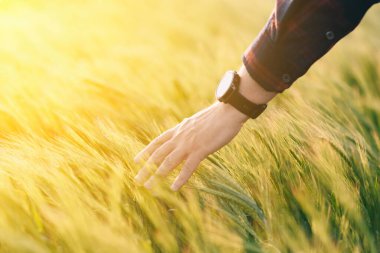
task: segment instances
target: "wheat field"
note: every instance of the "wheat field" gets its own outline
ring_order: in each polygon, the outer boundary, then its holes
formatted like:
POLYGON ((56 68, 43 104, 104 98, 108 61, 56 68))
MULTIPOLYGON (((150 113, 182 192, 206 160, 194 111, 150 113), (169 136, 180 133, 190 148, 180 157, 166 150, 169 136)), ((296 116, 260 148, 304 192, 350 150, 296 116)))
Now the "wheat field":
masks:
MULTIPOLYGON (((376 6, 370 10, 358 29, 336 45, 332 51, 315 64, 307 74, 289 89, 274 99, 260 117, 247 123, 239 134, 230 144, 204 160, 188 184, 176 193, 164 187, 155 195, 135 184, 133 178, 140 168, 132 158, 158 134, 213 102, 215 85, 226 69, 238 69, 244 51, 264 25, 274 5, 274 1, 242 0, 141 0, 82 0, 76 1, 0 0, 0 253, 6 253, 55 253, 182 252, 380 252, 380 100, 380 7, 376 6)), ((163 182, 169 186, 178 172, 179 168, 163 182)))

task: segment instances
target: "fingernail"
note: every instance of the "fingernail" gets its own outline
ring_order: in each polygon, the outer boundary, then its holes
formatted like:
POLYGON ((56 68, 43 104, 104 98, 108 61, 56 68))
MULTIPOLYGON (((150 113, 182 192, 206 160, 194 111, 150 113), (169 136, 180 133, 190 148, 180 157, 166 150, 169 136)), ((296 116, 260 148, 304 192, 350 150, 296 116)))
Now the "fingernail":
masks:
POLYGON ((135 158, 134 156, 134 162, 137 163, 138 163, 140 159, 139 158, 137 155, 135 158))

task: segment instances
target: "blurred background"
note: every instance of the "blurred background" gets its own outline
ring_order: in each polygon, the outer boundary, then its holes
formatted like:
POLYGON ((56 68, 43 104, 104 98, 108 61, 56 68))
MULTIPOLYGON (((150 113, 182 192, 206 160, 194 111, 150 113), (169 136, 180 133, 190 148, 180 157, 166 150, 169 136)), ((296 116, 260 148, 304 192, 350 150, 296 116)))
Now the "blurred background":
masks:
MULTIPOLYGON (((186 1, 182 0, 82 0, 76 1, 0 0, 0 190, 0 252, 347 252, 377 252, 380 247, 380 195, 379 190, 380 158, 380 64, 380 7, 373 7, 356 30, 340 42, 291 88, 272 101, 267 111, 257 120, 249 122, 233 142, 204 161, 187 187, 177 194, 163 190, 157 198, 132 183, 138 169, 131 158, 156 135, 213 102, 215 88, 224 70, 240 68, 242 54, 267 21, 275 1, 241 0, 186 1)), ((174 173, 167 182, 173 181, 174 173)))

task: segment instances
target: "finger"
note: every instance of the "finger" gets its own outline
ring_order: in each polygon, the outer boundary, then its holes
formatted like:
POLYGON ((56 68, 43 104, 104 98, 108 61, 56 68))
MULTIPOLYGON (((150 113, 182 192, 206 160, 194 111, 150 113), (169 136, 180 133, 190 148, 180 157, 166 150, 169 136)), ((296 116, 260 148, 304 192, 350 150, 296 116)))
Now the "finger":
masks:
POLYGON ((156 183, 157 177, 156 179, 155 175, 153 175, 144 183, 144 187, 148 189, 152 189, 153 187, 156 183))
POLYGON ((189 159, 187 159, 182 169, 179 174, 176 178, 174 182, 171 186, 170 188, 174 191, 178 191, 189 179, 198 166, 201 161, 201 159, 197 156, 190 156, 189 159))
POLYGON ((153 172, 156 167, 160 165, 162 161, 174 148, 174 144, 171 142, 167 142, 164 144, 155 151, 153 153, 149 158, 145 165, 143 166, 135 177, 136 181, 141 184, 145 182, 153 172))
POLYGON ((181 150, 175 150, 165 158, 161 165, 159 167, 156 172, 157 175, 162 177, 166 177, 169 173, 171 171, 176 167, 183 161, 185 157, 185 153, 181 150))
POLYGON ((174 129, 169 129, 157 137, 152 141, 142 150, 135 156, 134 160, 136 163, 140 161, 141 159, 145 157, 145 159, 149 157, 149 155, 153 153, 158 147, 167 141, 171 138, 174 132, 174 129))
POLYGON ((159 166, 166 157, 173 151, 176 146, 175 142, 171 141, 168 141, 160 147, 155 151, 153 153, 149 158, 147 162, 147 164, 154 164, 158 166, 159 166))
POLYGON ((156 167, 158 167, 155 164, 147 163, 140 169, 138 173, 134 178, 137 183, 141 185, 154 173, 156 167))
POLYGON ((154 175, 153 175, 145 182, 144 186, 148 189, 152 189, 152 188, 155 184, 157 179, 159 179, 156 177, 164 177, 168 175, 171 170, 172 170, 182 162, 185 156, 185 155, 182 151, 176 150, 169 154, 164 160, 156 171, 154 175))

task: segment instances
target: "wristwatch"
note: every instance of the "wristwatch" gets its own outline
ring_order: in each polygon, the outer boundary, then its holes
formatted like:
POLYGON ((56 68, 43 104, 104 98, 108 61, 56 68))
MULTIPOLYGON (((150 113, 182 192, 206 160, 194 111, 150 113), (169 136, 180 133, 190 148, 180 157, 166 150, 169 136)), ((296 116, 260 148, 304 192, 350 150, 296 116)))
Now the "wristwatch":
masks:
POLYGON ((229 70, 225 73, 218 86, 215 94, 217 99, 221 102, 228 103, 244 114, 248 116, 253 119, 258 117, 266 108, 268 104, 256 104, 252 102, 242 95, 239 91, 240 77, 236 71, 229 70))

